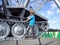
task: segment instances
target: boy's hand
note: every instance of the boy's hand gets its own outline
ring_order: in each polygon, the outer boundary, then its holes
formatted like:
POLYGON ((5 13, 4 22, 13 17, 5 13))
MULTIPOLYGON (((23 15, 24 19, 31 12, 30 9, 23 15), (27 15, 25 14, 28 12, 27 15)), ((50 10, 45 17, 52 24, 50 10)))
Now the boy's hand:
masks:
POLYGON ((27 21, 22 21, 25 22, 27 21))

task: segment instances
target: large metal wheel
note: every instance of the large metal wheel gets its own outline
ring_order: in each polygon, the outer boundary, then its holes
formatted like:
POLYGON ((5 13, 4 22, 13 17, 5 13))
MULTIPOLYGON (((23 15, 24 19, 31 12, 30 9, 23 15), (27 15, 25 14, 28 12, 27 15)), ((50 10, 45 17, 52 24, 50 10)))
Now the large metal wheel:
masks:
POLYGON ((22 39, 25 33, 26 33, 26 29, 24 25, 21 23, 15 23, 12 27, 11 32, 14 37, 18 39, 22 39))
POLYGON ((41 28, 43 32, 47 32, 49 30, 49 26, 48 23, 44 23, 46 24, 43 24, 39 27, 41 28))
POLYGON ((9 34, 10 32, 10 28, 8 24, 4 22, 0 22, 0 39, 6 38, 9 34))

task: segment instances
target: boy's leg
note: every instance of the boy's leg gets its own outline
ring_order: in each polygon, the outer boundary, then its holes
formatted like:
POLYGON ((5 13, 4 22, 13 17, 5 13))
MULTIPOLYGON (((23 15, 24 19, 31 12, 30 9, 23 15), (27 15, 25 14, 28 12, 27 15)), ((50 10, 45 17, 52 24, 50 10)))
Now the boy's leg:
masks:
POLYGON ((29 37, 33 36, 32 35, 32 27, 30 25, 29 33, 29 37))
POLYGON ((29 32, 30 26, 28 26, 26 32, 24 36, 26 37, 24 38, 28 38, 29 36, 29 32))
POLYGON ((34 27, 32 27, 32 38, 35 38, 35 34, 34 27))
POLYGON ((30 25, 29 27, 28 25, 26 33, 29 34, 30 25))

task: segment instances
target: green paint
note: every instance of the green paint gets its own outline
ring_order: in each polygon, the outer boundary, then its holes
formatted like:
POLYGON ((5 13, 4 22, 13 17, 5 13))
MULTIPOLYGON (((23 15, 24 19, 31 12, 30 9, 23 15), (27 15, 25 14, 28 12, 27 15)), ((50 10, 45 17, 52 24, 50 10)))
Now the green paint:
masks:
POLYGON ((58 32, 58 34, 57 38, 60 38, 60 32, 58 32))
POLYGON ((60 39, 60 32, 58 30, 58 34, 57 37, 56 36, 56 32, 47 32, 42 35, 42 37, 47 38, 58 38, 60 39))

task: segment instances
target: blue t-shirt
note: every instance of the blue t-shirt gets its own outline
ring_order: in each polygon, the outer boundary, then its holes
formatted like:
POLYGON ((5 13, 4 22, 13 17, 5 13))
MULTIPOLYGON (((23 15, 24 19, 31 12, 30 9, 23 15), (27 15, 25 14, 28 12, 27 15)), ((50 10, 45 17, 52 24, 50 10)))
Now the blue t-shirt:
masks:
POLYGON ((35 25, 35 16, 33 15, 31 15, 27 18, 30 18, 29 23, 30 27, 31 26, 35 25))

